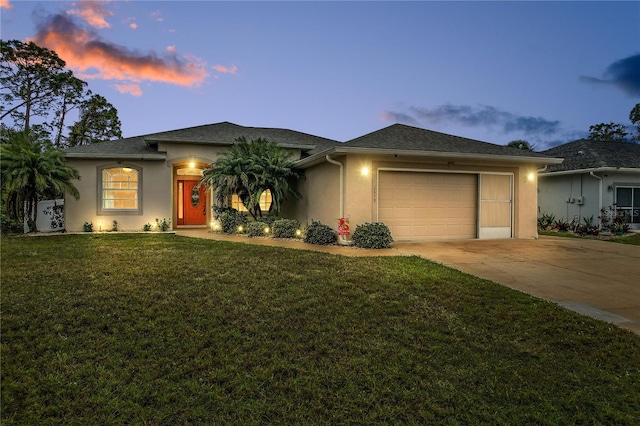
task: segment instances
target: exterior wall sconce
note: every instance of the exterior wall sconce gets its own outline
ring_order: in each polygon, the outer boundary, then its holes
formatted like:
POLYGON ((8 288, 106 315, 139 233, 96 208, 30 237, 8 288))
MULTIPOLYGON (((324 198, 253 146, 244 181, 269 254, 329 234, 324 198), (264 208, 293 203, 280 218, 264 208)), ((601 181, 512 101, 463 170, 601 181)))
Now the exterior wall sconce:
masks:
POLYGON ((368 176, 369 172, 369 171, 368 167, 364 166, 363 168, 362 166, 361 172, 361 176, 368 176))
POLYGON ((614 187, 613 183, 612 185, 611 183, 609 186, 608 184, 607 190, 609 191, 613 191, 614 187))
POLYGON ((534 182, 535 178, 535 174, 532 172, 531 172, 527 174, 526 179, 529 182, 534 182))

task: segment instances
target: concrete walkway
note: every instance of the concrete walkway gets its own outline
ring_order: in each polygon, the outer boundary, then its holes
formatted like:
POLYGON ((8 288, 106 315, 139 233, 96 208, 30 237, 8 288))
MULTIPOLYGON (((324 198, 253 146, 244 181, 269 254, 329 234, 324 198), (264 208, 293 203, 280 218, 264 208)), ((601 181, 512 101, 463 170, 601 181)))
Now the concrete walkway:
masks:
POLYGON ((319 251, 349 256, 383 256, 416 255, 462 271, 559 304, 569 309, 631 330, 640 335, 640 247, 596 240, 542 237, 538 240, 475 240, 432 242, 395 242, 392 249, 372 250, 333 246, 329 247, 318 246, 296 241, 251 238, 212 233, 205 230, 177 230, 177 235, 319 251))

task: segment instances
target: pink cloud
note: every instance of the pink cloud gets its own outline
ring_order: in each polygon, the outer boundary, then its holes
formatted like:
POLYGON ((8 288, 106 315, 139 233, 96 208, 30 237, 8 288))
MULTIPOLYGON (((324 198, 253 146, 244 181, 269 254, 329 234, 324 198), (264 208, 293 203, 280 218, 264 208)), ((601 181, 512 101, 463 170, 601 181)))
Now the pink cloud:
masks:
POLYGON ((138 26, 135 22, 131 23, 129 25, 130 28, 135 30, 136 28, 137 30, 138 26))
POLYGON ((79 4, 80 8, 67 11, 68 14, 78 16, 91 26, 99 29, 110 28, 110 24, 106 22, 105 18, 113 15, 113 13, 107 10, 102 6, 107 3, 105 1, 91 0, 80 0, 79 4))
POLYGON ((168 46, 167 46, 166 50, 170 52, 174 52, 175 54, 176 50, 176 47, 172 45, 168 46))
POLYGON ((232 74, 236 74, 238 69, 236 65, 232 65, 231 67, 227 67, 222 65, 215 65, 211 67, 217 71, 221 73, 232 74))
POLYGON ((142 91, 138 85, 132 84, 115 84, 113 87, 119 92, 124 94, 127 93, 137 97, 141 96, 143 92, 142 91))
POLYGON ((110 42, 102 38, 94 32, 77 26, 73 20, 64 15, 59 14, 51 17, 40 27, 38 32, 30 41, 53 50, 67 62, 67 66, 78 73, 80 78, 91 79, 117 80, 130 82, 153 81, 191 87, 199 85, 209 76, 206 70, 206 62, 193 55, 179 55, 174 51, 161 56, 152 51, 144 54, 110 42))
POLYGON ((13 5, 11 5, 9 0, 0 0, 0 9, 12 9, 13 7, 13 5))

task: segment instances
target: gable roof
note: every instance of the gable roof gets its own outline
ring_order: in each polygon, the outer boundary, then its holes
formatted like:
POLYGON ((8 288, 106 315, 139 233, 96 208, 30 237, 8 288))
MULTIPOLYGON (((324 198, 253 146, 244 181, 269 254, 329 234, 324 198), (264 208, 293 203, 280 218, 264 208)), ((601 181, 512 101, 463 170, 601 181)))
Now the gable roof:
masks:
POLYGON ((495 161, 499 160, 540 164, 560 163, 562 160, 558 158, 552 158, 543 154, 466 138, 400 124, 394 124, 385 128, 351 140, 308 158, 300 160, 296 165, 300 167, 307 167, 322 161, 322 157, 335 153, 363 153, 389 155, 418 156, 483 159, 495 161))
POLYGON ((244 137, 248 140, 263 138, 275 142, 282 148, 291 148, 303 150, 303 157, 339 144, 337 141, 287 129, 250 127, 246 127, 227 122, 220 123, 212 124, 156 133, 135 137, 69 148, 64 151, 66 157, 74 158, 118 158, 141 159, 163 159, 167 156, 157 150, 158 143, 211 145, 224 146, 231 146, 237 138, 244 137))
POLYGON ((583 139, 579 139, 541 152, 556 157, 562 157, 566 160, 561 164, 549 165, 544 173, 592 170, 601 169, 640 169, 640 145, 631 143, 600 141, 583 139))
POLYGON ((420 151, 477 154, 502 155, 521 157, 535 157, 546 158, 545 155, 515 148, 438 132, 400 124, 393 125, 346 142, 344 146, 379 148, 414 151, 420 151))
POLYGON ((160 142, 214 145, 232 145, 238 137, 244 137, 248 140, 263 138, 275 142, 283 148, 297 148, 312 153, 326 149, 339 143, 333 140, 287 129, 256 127, 247 127, 228 122, 219 123, 145 135, 144 138, 148 144, 156 144, 160 142))

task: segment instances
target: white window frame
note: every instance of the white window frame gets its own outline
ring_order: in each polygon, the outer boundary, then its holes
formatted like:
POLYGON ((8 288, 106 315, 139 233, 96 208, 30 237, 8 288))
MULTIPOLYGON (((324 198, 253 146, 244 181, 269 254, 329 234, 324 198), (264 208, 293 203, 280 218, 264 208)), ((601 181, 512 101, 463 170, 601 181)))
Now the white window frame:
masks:
POLYGON ((142 167, 128 164, 109 164, 100 166, 97 169, 97 211, 98 215, 142 215, 142 167), (128 168, 137 171, 137 208, 104 208, 104 192, 105 190, 103 176, 104 171, 111 169, 117 169, 120 168, 128 168))

